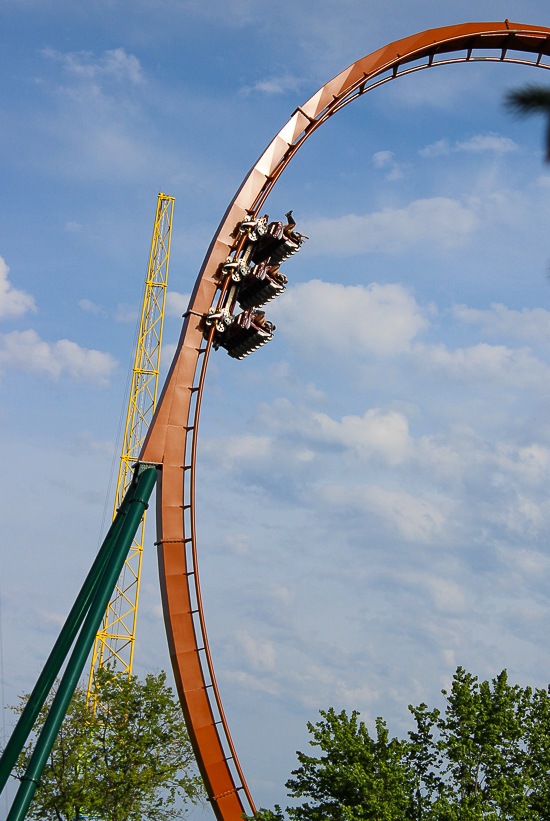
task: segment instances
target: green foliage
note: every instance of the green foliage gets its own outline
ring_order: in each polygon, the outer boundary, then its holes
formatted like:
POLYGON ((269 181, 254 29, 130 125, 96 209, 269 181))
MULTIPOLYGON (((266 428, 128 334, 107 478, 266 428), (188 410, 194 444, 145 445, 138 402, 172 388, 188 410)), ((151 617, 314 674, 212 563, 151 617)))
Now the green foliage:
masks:
POLYGON ((550 114, 550 88, 545 86, 533 85, 528 85, 520 89, 511 90, 506 93, 504 102, 506 107, 514 113, 520 116, 526 116, 536 113, 550 114))
MULTIPOLYGON (((86 691, 81 688, 76 690, 69 709, 47 763, 29 813, 30 818, 75 821, 86 815, 111 821, 168 821, 182 816, 181 801, 196 803, 203 798, 201 782, 195 771, 193 754, 183 720, 181 709, 166 681, 166 673, 148 674, 142 682, 136 677, 116 678, 111 671, 100 670, 96 692, 98 706, 95 715, 91 705, 86 706, 86 691)), ((19 777, 23 775, 34 747, 32 741, 20 756, 16 772, 19 777)), ((43 710, 36 729, 39 733, 47 715, 48 703, 43 710)))
POLYGON ((522 117, 534 114, 543 114, 547 117, 545 146, 546 152, 546 162, 550 162, 550 88, 545 86, 535 85, 528 85, 520 89, 511 90, 506 93, 504 100, 505 107, 514 114, 522 117))
POLYGON ((254 821, 284 821, 284 814, 281 809, 280 805, 275 805, 274 812, 266 809, 260 809, 257 811, 255 816, 249 816, 243 815, 243 819, 250 819, 254 821))
MULTIPOLYGON (((415 720, 415 727, 406 740, 390 739, 385 723, 379 717, 376 722, 376 734, 373 738, 356 713, 321 711, 322 721, 308 727, 312 736, 311 745, 320 748, 321 757, 312 757, 298 752, 299 765, 286 785, 291 798, 309 800, 285 810, 292 821, 440 821, 547 821, 550 817, 550 690, 535 690, 509 685, 506 670, 490 682, 482 682, 459 667, 454 675, 451 692, 442 691, 446 698, 445 711, 431 710, 424 704, 409 708, 415 720)), ((260 810, 255 817, 263 821, 285 821, 280 806, 273 811, 260 810)))
POLYGON ((344 711, 338 715, 332 709, 321 713, 324 720, 315 725, 307 724, 314 739, 311 744, 320 748, 324 754, 321 760, 298 752, 298 757, 301 767, 292 774, 296 777, 287 781, 287 787, 294 798, 311 797, 315 804, 308 803, 288 810, 289 816, 298 821, 318 821, 329 818, 341 821, 360 821, 374 819, 409 818, 412 799, 410 781, 405 753, 405 743, 394 738, 390 740, 385 723, 379 717, 376 722, 376 738, 371 738, 365 724, 358 721, 356 711, 349 718, 344 711))

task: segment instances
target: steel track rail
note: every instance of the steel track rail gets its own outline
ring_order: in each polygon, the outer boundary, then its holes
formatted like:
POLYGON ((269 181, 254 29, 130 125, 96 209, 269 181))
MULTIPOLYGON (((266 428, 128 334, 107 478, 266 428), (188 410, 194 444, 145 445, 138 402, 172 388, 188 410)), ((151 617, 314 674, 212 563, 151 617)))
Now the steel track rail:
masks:
POLYGON ((217 821, 240 821, 244 809, 254 814, 255 808, 240 765, 224 713, 207 638, 199 580, 195 504, 195 481, 199 417, 214 329, 204 341, 204 318, 212 304, 223 308, 229 282, 220 282, 221 267, 229 255, 236 259, 242 252, 246 239, 238 234, 238 226, 243 219, 258 215, 274 185, 299 148, 316 129, 343 107, 386 82, 426 68, 464 62, 508 62, 548 69, 550 64, 542 59, 550 56, 550 28, 506 23, 472 23, 426 31, 391 44, 358 61, 321 88, 311 99, 297 109, 250 171, 227 210, 212 241, 196 281, 174 358, 140 457, 142 461, 162 464, 157 500, 157 522, 160 582, 168 643, 180 700, 197 760, 217 821), (480 49, 501 52, 499 57, 472 54, 480 49), (536 55, 536 60, 506 56, 511 52, 536 55), (465 51, 465 57, 440 57, 465 51))

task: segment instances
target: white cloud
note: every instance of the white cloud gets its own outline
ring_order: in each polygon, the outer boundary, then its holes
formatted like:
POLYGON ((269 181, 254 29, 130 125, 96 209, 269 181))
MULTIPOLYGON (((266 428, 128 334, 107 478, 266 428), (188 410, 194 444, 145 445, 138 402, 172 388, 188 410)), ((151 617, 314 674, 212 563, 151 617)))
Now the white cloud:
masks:
POLYGON ((93 453, 101 453, 106 455, 112 457, 115 451, 115 442, 110 440, 99 440, 95 439, 92 433, 86 430, 87 431, 81 431, 78 435, 79 450, 84 448, 93 453))
POLYGON ((481 343, 475 346, 450 350, 444 344, 428 345, 417 343, 414 351, 419 363, 425 368, 443 372, 449 378, 465 381, 481 381, 485 383, 499 383, 504 386, 526 387, 534 385, 541 386, 550 378, 550 369, 547 364, 533 356, 528 348, 511 349, 501 345, 493 346, 486 343, 481 343))
POLYGON ((451 151, 449 143, 447 139, 442 139, 433 144, 429 145, 422 149, 420 149, 418 153, 422 156, 427 157, 433 157, 437 156, 448 155, 451 151))
POLYGON ((402 108, 412 109, 423 107, 445 111, 454 112, 468 100, 472 105, 472 96, 477 98, 475 104, 479 106, 481 102, 479 98, 481 94, 487 94, 483 82, 472 83, 472 78, 469 72, 446 72, 443 68, 434 72, 430 71, 421 71, 415 74, 414 78, 402 78, 399 82, 386 84, 384 97, 385 105, 392 104, 402 108))
POLYGON ((187 309, 189 304, 190 294, 182 294, 175 291, 167 291, 165 308, 167 316, 177 316, 181 317, 187 309))
MULTIPOLYGON (((429 325, 426 313, 407 290, 399 284, 349 286, 312 280, 288 289, 270 309, 270 314, 283 335, 308 355, 340 354, 352 351, 357 357, 367 353, 383 357, 410 353, 422 369, 440 371, 453 380, 480 381, 520 386, 540 384, 550 375, 550 368, 527 348, 512 348, 484 343, 452 350, 443 344, 412 343, 419 333, 429 325)), ((546 340, 550 330, 550 313, 542 309, 511 311, 504 306, 494 305, 490 311, 479 311, 458 305, 454 310, 456 316, 463 321, 481 323, 494 330, 519 337, 546 340)))
POLYGON ((289 74, 285 74, 280 76, 275 76, 258 81, 252 86, 247 86, 242 89, 242 93, 260 92, 266 94, 281 94, 290 91, 297 91, 305 82, 301 79, 293 76, 289 74))
POLYGON ((266 639, 254 638, 245 631, 239 631, 236 637, 238 645, 245 655, 251 667, 257 671, 270 671, 275 669, 276 655, 275 647, 272 641, 266 639))
POLYGON ((163 342, 161 350, 160 364, 161 368, 168 368, 170 365, 173 359, 177 349, 177 343, 167 342, 163 342))
POLYGON ((404 178, 403 168, 406 166, 403 164, 393 163, 391 168, 385 176, 385 179, 389 181, 394 181, 399 180, 404 178))
POLYGON ((363 718, 367 718, 365 711, 379 695, 379 691, 363 683, 358 683, 355 687, 351 685, 348 676, 342 676, 342 670, 332 668, 330 664, 310 664, 306 667, 305 672, 295 672, 290 681, 288 691, 294 697, 298 697, 300 701, 309 711, 318 709, 319 704, 339 704, 348 709, 360 709, 363 718))
POLYGON ((403 253, 413 247, 430 243, 445 249, 451 249, 464 244, 477 226, 478 220, 474 209, 446 196, 414 201, 403 208, 385 208, 380 212, 360 216, 352 214, 334 219, 319 219, 306 223, 303 231, 312 238, 311 244, 306 247, 309 254, 331 254, 348 255, 367 252, 377 252, 395 254, 403 253))
POLYGON ((377 409, 370 409, 362 417, 356 416, 344 416, 340 422, 335 421, 325 414, 319 413, 313 413, 313 422, 318 425, 320 434, 324 441, 337 443, 349 448, 353 448, 366 455, 377 453, 383 455, 391 465, 398 464, 404 460, 408 454, 411 444, 408 427, 408 420, 402 414, 392 411, 384 413, 377 409))
POLYGON ((290 288, 270 309, 270 313, 282 333, 288 338, 310 352, 320 348, 338 353, 351 349, 386 356, 409 350, 411 340, 429 323, 412 295, 403 286, 396 284, 377 284, 349 286, 313 280, 290 288))
POLYGON ((522 483, 537 484, 547 479, 547 475, 550 464, 550 451, 545 447, 537 443, 519 448, 506 443, 499 443, 496 448, 494 460, 499 469, 509 475, 515 475, 522 483))
POLYGON ((492 151, 499 154, 513 152, 519 150, 519 146, 510 138, 493 133, 475 135, 466 141, 456 141, 454 150, 458 152, 462 151, 475 153, 483 151, 492 151))
POLYGON ((388 181, 393 181, 404 178, 403 170, 406 166, 395 161, 394 156, 394 152, 385 150, 387 151, 380 151, 373 154, 373 163, 375 168, 388 170, 385 177, 388 181))
POLYGON ((54 122, 52 117, 51 132, 57 131, 59 151, 54 157, 52 167, 57 173, 80 179, 101 178, 107 179, 115 177, 128 180, 147 173, 153 168, 158 168, 158 162, 162 155, 142 139, 138 139, 124 111, 112 112, 102 98, 86 91, 67 102, 65 107, 70 116, 60 117, 54 122), (65 126, 60 126, 61 119, 65 119, 65 126), (71 108, 74 115, 71 120, 71 108))
POLYGON ((362 510, 373 513, 385 521, 390 528, 396 530, 400 536, 409 541, 417 541, 430 543, 437 539, 441 541, 446 523, 446 516, 442 508, 449 508, 449 503, 436 505, 420 497, 401 491, 393 491, 374 485, 360 487, 326 486, 322 492, 322 497, 325 502, 344 510, 362 510))
POLYGON ((497 495, 501 492, 513 496, 517 493, 518 488, 544 490, 549 481, 550 453, 548 448, 536 442, 524 446, 507 440, 489 443, 466 427, 460 426, 437 436, 423 436, 412 441, 409 451, 417 479, 422 476, 430 483, 435 482, 439 487, 443 481, 446 487, 453 487, 456 494, 461 497, 464 492, 463 482, 474 483, 479 482, 481 486, 490 486, 497 495))
POLYGON ((227 535, 226 540, 227 544, 231 547, 232 551, 238 556, 250 556, 253 552, 254 548, 251 544, 251 540, 249 535, 245 533, 234 533, 227 535))
MULTIPOLYGON (((363 416, 354 415, 344 416, 340 421, 336 421, 326 414, 295 407, 287 400, 282 398, 269 405, 260 405, 259 414, 262 424, 274 429, 298 433, 310 442, 341 446, 356 452, 364 459, 372 455, 379 455, 390 465, 397 465, 404 461, 411 453, 412 445, 407 417, 393 410, 384 412, 378 408, 368 409, 363 416)), ((311 461, 315 455, 312 451, 307 451, 311 457, 301 461, 311 461)))
POLYGON ((111 77, 120 82, 127 80, 134 84, 142 83, 144 79, 140 62, 138 58, 131 54, 127 54, 124 48, 119 48, 105 51, 101 57, 94 57, 93 53, 86 51, 62 53, 50 48, 44 48, 41 53, 46 57, 62 63, 66 70, 73 74, 86 79, 95 79, 99 77, 111 77))
POLYGON ((508 529, 524 538, 536 537, 540 533, 548 531, 548 503, 542 505, 538 504, 526 495, 520 492, 501 509, 495 512, 492 518, 499 524, 504 523, 508 529))
POLYGON ((448 155, 454 152, 463 152, 478 153, 486 151, 492 151, 497 154, 501 154, 518 151, 519 147, 511 138, 493 133, 486 133, 472 136, 471 138, 461 141, 456 141, 452 147, 447 139, 443 139, 425 147, 418 152, 421 156, 429 158, 439 156, 448 155))
POLYGON ((224 468, 231 469, 237 465, 244 463, 256 463, 267 458, 270 454, 272 441, 270 437, 264 436, 257 436, 250 434, 228 437, 224 439, 208 440, 203 443, 204 452, 214 457, 224 468))
MULTIPOLYGON (((463 482, 467 477, 469 483, 477 481, 515 493, 519 486, 542 489, 547 485, 550 472, 550 449, 536 441, 526 444, 503 439, 494 443, 488 443, 466 424, 453 425, 437 434, 412 436, 406 415, 393 409, 371 408, 362 415, 348 415, 338 420, 300 404, 295 405, 282 396, 273 402, 259 405, 255 423, 272 436, 269 447, 261 453, 261 459, 282 460, 288 465, 306 447, 311 461, 316 460, 311 476, 325 469, 331 454, 337 455, 335 464, 344 465, 349 477, 358 470, 363 475, 365 462, 376 459, 377 463, 368 467, 378 471, 388 467, 396 477, 395 468, 401 468, 408 481, 413 474, 416 483, 427 482, 427 486, 452 488, 459 497, 464 491, 463 482), (359 459, 360 463, 348 459, 342 462, 340 453, 334 454, 334 446, 359 459)), ((212 453, 224 453, 225 446, 215 445, 212 453)))
POLYGON ((275 585, 272 590, 271 593, 272 598, 277 602, 282 603, 286 608, 290 605, 295 601, 296 597, 296 593, 284 585, 275 585))
POLYGON ((20 316, 29 311, 36 311, 36 305, 33 297, 21 290, 14 288, 7 278, 10 270, 3 258, 0 257, 0 317, 15 317, 20 316))
POLYGON ((104 310, 102 308, 91 301, 85 298, 78 301, 78 306, 84 311, 93 314, 99 314, 106 315, 104 310))
POLYGON ((134 305, 130 305, 126 303, 118 303, 115 315, 116 322, 129 323, 136 322, 139 317, 138 309, 134 305))
POLYGON ((437 609, 443 612, 454 613, 459 613, 464 611, 466 607, 466 598, 464 592, 458 584, 452 580, 435 577, 421 577, 424 584, 430 593, 435 605, 437 609))
MULTIPOLYGON (((457 614, 463 612, 466 607, 466 597, 462 588, 456 581, 426 572, 422 573, 412 572, 403 573, 398 571, 394 573, 390 572, 389 577, 405 587, 413 590, 421 597, 426 599, 426 592, 432 601, 435 607, 440 613, 457 614)), ((452 651, 444 650, 443 654, 452 658, 452 651)), ((453 659, 452 665, 456 666, 453 659)))
POLYGON ((0 337, 0 367, 21 369, 30 372, 47 375, 56 380, 63 374, 99 384, 106 384, 109 377, 116 366, 116 360, 108 353, 82 348, 78 344, 65 339, 52 344, 43 341, 33 329, 21 332, 15 331, 0 337))
POLYGON ((61 628, 64 624, 66 620, 66 616, 64 615, 46 611, 42 609, 38 609, 38 613, 41 619, 56 627, 57 628, 61 628))
POLYGON ((520 339, 527 339, 539 341, 547 341, 550 337, 550 312, 542 308, 528 309, 524 308, 520 311, 512 310, 500 303, 492 303, 489 310, 472 309, 464 305, 453 305, 453 313, 456 318, 468 324, 480 325, 485 333, 496 335, 506 335, 520 339))
POLYGON ((68 221, 65 225, 65 229, 68 231, 72 233, 78 233, 82 231, 83 225, 75 221, 68 221))
POLYGON ((224 679, 231 683, 232 687, 239 686, 249 690, 264 692, 274 696, 280 696, 280 688, 278 684, 274 683, 272 676, 262 678, 243 671, 222 671, 220 678, 224 679))
MULTIPOLYGON (((56 62, 62 70, 55 73, 61 77, 44 80, 44 92, 49 97, 45 115, 25 123, 28 135, 37 141, 37 150, 33 160, 49 173, 71 178, 90 179, 100 177, 107 179, 122 178, 132 180, 145 175, 172 179, 182 171, 182 159, 175 157, 165 141, 160 145, 148 124, 146 112, 149 93, 143 77, 138 59, 121 49, 110 50, 97 58, 88 52, 63 54, 48 48, 41 53, 56 62)), ((77 232, 81 230, 78 222, 72 221, 64 225, 67 231, 77 232)))
POLYGON ((394 156, 394 152, 387 150, 374 153, 372 159, 373 159, 373 163, 376 168, 383 168, 388 166, 393 160, 394 156))
POLYGON ((550 557, 540 552, 524 548, 518 548, 512 549, 501 547, 498 551, 501 558, 513 567, 517 569, 523 574, 538 576, 546 576, 550 568, 550 557))

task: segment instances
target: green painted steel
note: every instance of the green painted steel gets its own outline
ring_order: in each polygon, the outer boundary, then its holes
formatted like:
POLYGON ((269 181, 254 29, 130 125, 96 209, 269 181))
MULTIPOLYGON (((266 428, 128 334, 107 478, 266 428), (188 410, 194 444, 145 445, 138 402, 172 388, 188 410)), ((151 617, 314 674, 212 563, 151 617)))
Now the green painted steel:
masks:
POLYGON ((82 627, 56 695, 26 771, 6 821, 23 821, 40 780, 41 775, 90 651, 102 618, 115 586, 156 481, 157 472, 155 467, 146 467, 139 475, 135 491, 122 517, 123 523, 82 627))
POLYGON ((39 678, 0 758, 0 793, 4 787, 31 731, 35 721, 61 668, 87 613, 121 529, 128 506, 135 490, 136 479, 130 486, 73 606, 57 639, 39 678))

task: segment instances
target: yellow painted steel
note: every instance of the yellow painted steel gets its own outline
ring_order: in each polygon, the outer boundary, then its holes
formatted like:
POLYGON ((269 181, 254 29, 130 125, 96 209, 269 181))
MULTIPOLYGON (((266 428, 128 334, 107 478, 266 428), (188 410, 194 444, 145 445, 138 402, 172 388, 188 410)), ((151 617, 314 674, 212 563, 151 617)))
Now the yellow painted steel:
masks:
MULTIPOLYGON (((170 249, 174 198, 160 192, 158 199, 138 337, 136 347, 134 364, 114 508, 114 515, 122 500, 133 475, 132 466, 138 458, 156 406, 160 357, 170 249)), ((98 633, 95 640, 88 685, 88 696, 92 692, 95 676, 99 668, 108 665, 121 675, 131 674, 134 654, 136 623, 139 594, 145 519, 144 515, 98 633)))

